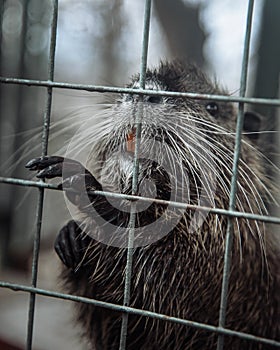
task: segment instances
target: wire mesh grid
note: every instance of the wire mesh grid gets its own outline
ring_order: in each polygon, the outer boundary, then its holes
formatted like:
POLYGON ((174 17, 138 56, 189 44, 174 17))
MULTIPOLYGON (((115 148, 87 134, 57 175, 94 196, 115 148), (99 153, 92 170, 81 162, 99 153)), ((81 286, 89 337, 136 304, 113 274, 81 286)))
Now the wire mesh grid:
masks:
MULTIPOLYGON (((36 295, 39 295, 90 304, 123 313, 120 341, 120 349, 126 349, 127 328, 129 315, 144 316, 168 322, 172 322, 194 328, 204 330, 218 334, 218 342, 217 349, 221 350, 224 348, 223 344, 224 336, 231 336, 274 346, 280 348, 280 342, 255 336, 225 328, 229 274, 231 263, 230 259, 232 246, 233 219, 238 217, 272 223, 280 225, 280 218, 276 217, 239 212, 235 210, 236 191, 238 172, 238 162, 240 153, 241 137, 244 114, 244 104, 248 103, 275 106, 280 106, 280 99, 250 98, 246 97, 248 62, 254 0, 248 0, 247 26, 244 44, 243 57, 239 96, 229 96, 149 90, 145 88, 145 80, 147 61, 151 10, 152 0, 145 0, 145 7, 140 79, 140 88, 138 89, 63 83, 54 81, 55 56, 58 9, 58 0, 52 0, 52 12, 51 35, 48 64, 48 81, 21 79, 6 77, 0 77, 0 82, 4 84, 12 84, 45 87, 47 95, 44 118, 44 127, 42 135, 42 156, 47 155, 53 90, 61 88, 68 89, 84 90, 94 92, 121 93, 136 94, 140 96, 140 100, 145 95, 169 96, 232 102, 239 102, 239 110, 236 131, 236 140, 232 176, 229 210, 201 207, 183 203, 172 203, 175 207, 194 210, 199 208, 199 210, 227 216, 228 222, 226 237, 226 246, 224 260, 224 268, 219 319, 219 323, 217 327, 144 310, 129 307, 133 253, 133 247, 135 220, 135 215, 132 209, 130 219, 124 297, 123 306, 97 300, 38 288, 37 284, 38 264, 40 245, 40 238, 44 197, 44 190, 60 190, 57 185, 34 181, 4 177, 0 177, 0 182, 16 185, 36 187, 39 191, 36 218, 36 233, 34 239, 32 270, 32 277, 30 286, 0 281, 0 287, 18 291, 22 291, 30 294, 29 311, 27 330, 26 350, 32 349, 36 295)), ((136 196, 138 167, 137 158, 138 147, 141 136, 141 124, 137 122, 137 140, 136 144, 132 191, 131 195, 95 191, 95 193, 102 195, 133 200, 137 199, 148 202, 169 203, 163 200, 157 200, 136 196)))

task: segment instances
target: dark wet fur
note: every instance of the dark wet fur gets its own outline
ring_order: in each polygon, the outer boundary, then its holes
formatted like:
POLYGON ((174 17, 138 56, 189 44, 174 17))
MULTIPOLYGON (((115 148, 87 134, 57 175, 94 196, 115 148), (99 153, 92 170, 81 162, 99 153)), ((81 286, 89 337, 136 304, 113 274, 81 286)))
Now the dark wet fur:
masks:
MULTIPOLYGON (((188 209, 178 224, 167 236, 156 242, 144 247, 136 247, 133 256, 132 286, 130 306, 216 326, 218 323, 227 219, 226 217, 209 214, 201 227, 196 232, 188 233, 187 226, 193 214, 188 209)), ((226 328, 253 334, 257 336, 279 340, 279 261, 274 243, 265 225, 244 219, 234 220, 234 238, 228 302, 226 328)), ((66 266, 63 272, 67 292, 99 300, 122 305, 126 262, 126 249, 104 245, 85 235, 73 220, 61 230, 56 243, 56 250, 66 266)), ((127 349, 169 350, 202 349, 216 349, 217 334, 173 323, 133 315, 129 315, 127 349)), ((266 179, 263 161, 250 140, 245 135, 241 153, 243 173, 251 171, 248 176, 253 182, 255 189, 245 176, 239 178, 237 209, 263 214, 267 213, 262 202, 256 203, 255 192, 258 192, 257 198, 269 198, 270 183, 266 179)), ((176 61, 172 63, 164 63, 156 70, 149 70, 147 74, 147 88, 151 85, 156 88, 169 90, 219 94, 224 93, 194 66, 176 61)), ((85 335, 91 345, 91 349, 118 349, 121 323, 121 313, 81 303, 77 303, 78 319, 83 325, 85 335)), ((203 122, 200 130, 205 131, 205 138, 213 142, 223 142, 232 157, 234 146, 234 139, 233 135, 211 134, 207 123, 221 125, 232 134, 235 130, 236 112, 232 105, 218 102, 218 114, 210 117, 205 108, 209 101, 174 98, 164 98, 174 109, 174 114, 188 109, 200 114, 203 122)), ((231 176, 231 164, 221 158, 221 154, 213 148, 213 155, 220 159, 218 169, 220 173, 215 194, 215 206, 228 209, 229 194, 221 184, 222 180, 229 188, 231 176)), ((225 336, 225 349, 273 349, 273 347, 225 336)), ((199 181, 190 177, 191 183, 190 187, 192 204, 197 204, 195 186, 199 186, 199 181)), ((125 102, 137 103, 137 96, 129 96, 123 95, 118 102, 123 112, 125 102)), ((110 138, 115 138, 113 133, 97 151, 95 157, 100 160, 103 156, 101 151, 110 147, 110 138)), ((146 98, 146 103, 163 106, 163 98, 146 98)), ((128 217, 116 214, 115 220, 123 226, 128 217)), ((91 224, 92 230, 103 231, 93 220, 91 224)), ((129 86, 137 86, 138 76, 135 76, 129 86)), ((95 199, 91 198, 93 206, 104 204, 95 199)), ((156 212, 153 206, 146 212, 147 216, 156 212)), ((78 204, 85 217, 88 211, 78 204)), ((175 144, 180 145, 180 138, 175 144)), ((114 130, 119 127, 116 123, 114 130)))

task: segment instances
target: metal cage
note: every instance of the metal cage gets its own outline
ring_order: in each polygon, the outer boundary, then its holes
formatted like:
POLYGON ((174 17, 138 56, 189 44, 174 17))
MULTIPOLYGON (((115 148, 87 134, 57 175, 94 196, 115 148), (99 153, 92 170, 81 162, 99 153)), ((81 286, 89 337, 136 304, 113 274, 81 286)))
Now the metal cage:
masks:
MULTIPOLYGON (((233 218, 239 217, 258 220, 268 223, 280 224, 280 217, 263 216, 237 212, 235 208, 236 188, 238 172, 238 164, 240 149, 244 107, 245 104, 254 104, 272 106, 280 106, 280 99, 254 98, 246 97, 248 62, 254 0, 248 0, 247 27, 244 41, 243 58, 239 96, 221 96, 201 94, 160 91, 153 91, 145 89, 145 81, 149 36, 149 26, 151 14, 151 0, 145 0, 144 26, 140 75, 140 89, 121 88, 92 85, 73 84, 54 81, 54 76, 56 41, 58 9, 58 0, 50 0, 52 8, 51 36, 49 49, 48 70, 48 76, 46 80, 39 80, 21 79, 10 77, 0 77, 1 84, 13 84, 40 87, 45 89, 46 98, 41 151, 42 156, 47 154, 53 90, 58 89, 73 89, 101 93, 119 93, 136 94, 141 96, 148 95, 153 95, 194 98, 199 99, 209 99, 219 101, 237 102, 239 106, 238 122, 236 128, 236 141, 233 172, 230 197, 230 205, 228 210, 206 208, 211 212, 229 217, 226 238, 226 250, 224 260, 224 268, 219 323, 217 327, 174 317, 129 307, 131 276, 133 256, 133 239, 134 235, 133 220, 134 214, 131 214, 129 242, 127 253, 127 262, 123 306, 108 303, 96 300, 38 288, 37 283, 38 263, 40 247, 40 237, 44 197, 44 191, 49 190, 58 190, 57 186, 40 182, 32 181, 16 178, 1 177, 0 182, 15 185, 36 187, 38 191, 38 201, 36 217, 36 233, 34 239, 32 270, 32 279, 29 285, 18 284, 0 281, 0 288, 4 288, 29 293, 30 297, 27 333, 26 349, 32 349, 32 344, 34 321, 34 315, 36 304, 36 295, 41 295, 47 297, 58 298, 78 302, 92 304, 96 306, 118 311, 123 313, 121 333, 120 349, 124 350, 126 346, 127 323, 130 314, 149 317, 161 320, 165 322, 173 322, 195 328, 218 333, 218 350, 223 349, 223 336, 239 337, 248 340, 274 346, 280 348, 280 342, 251 335, 225 328, 228 284, 229 284, 230 254, 232 247, 232 226, 233 218)), ((190 207, 183 203, 175 204, 182 209, 190 207)), ((135 171, 133 182, 137 184, 137 171, 135 171)), ((127 198, 134 198, 129 196, 118 195, 127 198)), ((114 195, 106 192, 107 196, 114 195)), ((137 156, 137 148, 135 158, 137 156)))

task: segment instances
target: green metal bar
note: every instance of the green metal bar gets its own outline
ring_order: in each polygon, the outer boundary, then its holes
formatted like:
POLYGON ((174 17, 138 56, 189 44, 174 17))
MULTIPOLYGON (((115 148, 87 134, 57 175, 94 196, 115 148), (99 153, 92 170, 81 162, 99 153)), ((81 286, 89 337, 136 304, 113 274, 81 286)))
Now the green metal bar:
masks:
MULTIPOLYGON (((219 320, 219 327, 224 328, 226 323, 226 313, 228 297, 228 292, 231 263, 233 239, 233 218, 228 218, 228 222, 226 234, 226 242, 224 258, 224 265, 222 286, 220 307, 219 320)), ((241 149, 241 143, 244 118, 244 104, 240 102, 237 121, 233 164, 231 186, 229 206, 229 210, 235 210, 236 204, 236 198, 238 174, 238 167, 241 149)), ((244 97, 246 92, 249 56, 250 42, 251 34, 254 0, 249 0, 248 7, 245 37, 240 85, 240 96, 244 97)), ((224 335, 218 336, 217 350, 223 350, 224 346, 224 335)))
MULTIPOLYGON (((132 202, 131 205, 128 240, 126 270, 125 279, 124 296, 123 305, 128 306, 130 302, 130 297, 132 277, 132 269, 134 246, 136 215, 136 202, 132 202)), ((146 0, 145 2, 143 35, 140 74, 140 88, 145 90, 145 86, 147 63, 148 49, 150 25, 151 9, 151 0, 146 0)), ((141 131, 142 126, 141 122, 143 115, 143 95, 139 97, 139 104, 136 113, 136 118, 135 122, 136 130, 136 140, 134 156, 134 162, 132 182, 132 195, 136 195, 138 186, 139 158, 140 151, 141 131)), ((119 350, 126 350, 128 322, 128 313, 124 313, 122 316, 122 321, 119 350)))
POLYGON ((48 290, 36 288, 28 286, 6 282, 0 281, 0 287, 10 289, 14 291, 21 291, 31 293, 35 293, 43 296, 72 301, 85 303, 112 310, 125 313, 152 318, 168 322, 185 325, 185 326, 225 335, 230 336, 236 337, 247 340, 269 345, 280 348, 280 342, 273 340, 259 337, 249 334, 235 331, 228 329, 213 326, 205 324, 199 322, 195 322, 174 317, 149 311, 105 302, 93 299, 48 290))
POLYGON ((69 89, 82 90, 92 92, 107 93, 105 92, 114 93, 125 93, 139 95, 161 96, 172 97, 182 97, 201 100, 209 100, 225 102, 237 102, 254 104, 263 105, 275 106, 280 107, 280 99, 264 98, 253 98, 237 96, 220 95, 180 92, 165 91, 163 90, 136 89, 119 87, 106 86, 83 84, 76 84, 60 82, 48 81, 40 80, 22 79, 14 78, 0 77, 0 83, 9 84, 17 84, 31 86, 51 87, 54 88, 69 89))
MULTIPOLYGON (((155 203, 167 205, 170 205, 177 208, 193 210, 199 210, 203 212, 208 212, 214 214, 240 218, 245 218, 251 220, 256 220, 269 223, 280 224, 280 218, 278 217, 269 216, 237 211, 232 211, 224 209, 215 208, 196 205, 188 204, 180 202, 169 201, 158 199, 151 198, 147 197, 142 197, 135 195, 130 195, 112 192, 100 191, 89 191, 89 194, 95 194, 111 198, 124 199, 134 201, 142 201, 148 203, 155 203)), ((21 186, 41 188, 53 190, 63 191, 58 185, 48 183, 12 178, 0 177, 0 183, 4 183, 17 185, 21 186)))
MULTIPOLYGON (((43 204, 44 198, 44 187, 39 188, 39 192, 37 209, 36 218, 36 230, 34 240, 33 250, 32 269, 31 286, 36 288, 37 282, 38 269, 38 265, 40 246, 41 228, 42 222, 43 204)), ((58 6, 58 0, 53 0, 53 10, 52 15, 51 34, 48 67, 48 77, 51 82, 54 78, 54 63, 56 43, 57 20, 58 6)), ((44 121, 42 137, 42 156, 47 155, 50 120, 52 100, 52 92, 53 88, 51 86, 47 88, 47 95, 46 106, 44 116, 44 121)), ((29 308, 27 330, 26 350, 31 350, 32 348, 33 335, 34 323, 35 303, 36 299, 36 293, 32 292, 30 293, 29 308)))

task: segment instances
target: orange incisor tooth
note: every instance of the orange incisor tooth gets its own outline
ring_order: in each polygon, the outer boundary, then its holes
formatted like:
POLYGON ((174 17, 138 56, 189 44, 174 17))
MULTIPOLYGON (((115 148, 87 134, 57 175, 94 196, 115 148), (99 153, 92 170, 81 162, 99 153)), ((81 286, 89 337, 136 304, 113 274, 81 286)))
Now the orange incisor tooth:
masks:
POLYGON ((129 152, 133 152, 134 154, 135 150, 136 136, 136 130, 134 127, 131 131, 131 132, 128 133, 127 138, 127 151, 129 152))

